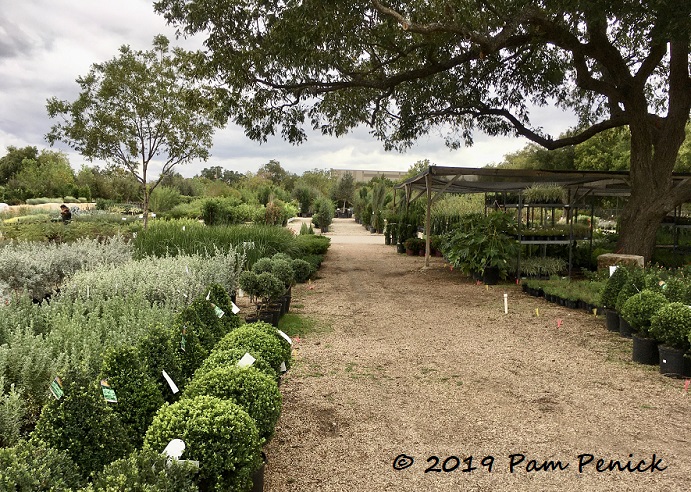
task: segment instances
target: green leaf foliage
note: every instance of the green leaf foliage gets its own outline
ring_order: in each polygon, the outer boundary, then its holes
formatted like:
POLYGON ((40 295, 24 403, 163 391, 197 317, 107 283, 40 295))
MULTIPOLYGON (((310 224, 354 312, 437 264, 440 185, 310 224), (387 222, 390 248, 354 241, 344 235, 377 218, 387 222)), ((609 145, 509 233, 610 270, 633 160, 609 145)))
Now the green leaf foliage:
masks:
POLYGON ((668 304, 667 300, 662 294, 648 290, 643 290, 638 294, 632 295, 624 304, 621 311, 621 316, 643 337, 647 337, 650 333, 650 328, 652 319, 659 309, 668 304))
POLYGON ((223 349, 215 348, 197 370, 194 374, 194 380, 203 374, 218 367, 235 366, 240 359, 248 352, 255 360, 252 366, 275 380, 279 377, 276 372, 271 366, 257 351, 251 352, 239 348, 233 349, 223 349))
POLYGON ((278 375, 280 373, 281 363, 285 361, 284 354, 285 353, 280 341, 272 334, 267 333, 262 329, 257 327, 252 324, 248 324, 238 328, 221 339, 216 346, 214 350, 240 349, 252 353, 256 353, 268 363, 278 375))
POLYGON ((170 459, 166 456, 150 449, 135 451, 126 458, 119 459, 107 465, 94 479, 85 492, 137 492, 141 491, 152 492, 195 492, 199 490, 195 478, 197 471, 195 465, 170 459))
POLYGON ((688 305, 677 302, 671 302, 658 310, 653 316, 651 320, 650 333, 655 339, 663 343, 678 349, 686 350, 690 347, 691 325, 691 309, 688 305))
POLYGON ((627 269, 620 266, 615 271, 608 279, 606 283, 600 299, 600 305, 609 309, 614 309, 616 304, 617 297, 622 288, 629 279, 629 274, 627 269))
POLYGON ((295 281, 298 283, 306 283, 315 271, 310 263, 300 258, 291 260, 291 266, 293 270, 295 277, 295 281))
POLYGON ((111 407, 126 428, 129 441, 137 448, 141 446, 145 432, 150 424, 156 411, 163 405, 164 401, 160 388, 146 371, 144 366, 145 362, 141 360, 139 352, 132 346, 125 346, 117 348, 110 348, 105 354, 100 378, 107 380, 111 388, 115 391, 118 402, 111 407))
POLYGON ((54 449, 39 441, 23 441, 12 447, 0 448, 0 490, 26 492, 70 492, 76 490, 83 484, 83 480, 75 463, 70 457, 67 452, 54 449))
POLYGON ((282 349, 282 356, 287 368, 289 369, 292 358, 292 345, 284 338, 279 334, 277 329, 269 323, 258 321, 244 325, 245 327, 259 330, 273 337, 280 342, 282 349))
POLYGON ((145 335, 139 340, 137 347, 141 358, 145 363, 145 370, 152 381, 156 382, 160 392, 168 402, 174 401, 175 396, 162 375, 162 370, 166 372, 180 389, 184 386, 185 381, 182 375, 182 355, 180 348, 182 334, 177 325, 165 325, 160 323, 151 326, 145 335))
POLYGON ((132 449, 132 444, 128 439, 128 433, 116 413, 104 399, 99 385, 76 375, 70 375, 63 378, 64 396, 59 400, 53 399, 44 407, 35 429, 31 437, 32 441, 40 440, 57 449, 65 451, 77 465, 83 477, 87 477, 93 472, 98 472, 107 464, 128 454, 132 449))
POLYGON ((156 415, 145 436, 145 448, 161 452, 172 439, 181 439, 187 444, 181 459, 195 460, 200 462, 199 476, 201 485, 205 490, 243 492, 251 488, 251 474, 261 466, 261 452, 259 436, 255 422, 241 407, 231 401, 208 396, 198 396, 193 398, 185 398, 171 405, 164 405, 156 415))
POLYGON ((203 395, 213 396, 218 398, 232 400, 241 407, 255 420, 259 434, 259 438, 264 442, 268 442, 272 436, 281 411, 282 401, 276 380, 253 367, 243 368, 236 366, 229 365, 222 367, 218 367, 207 372, 195 376, 185 389, 183 396, 187 398, 203 395))

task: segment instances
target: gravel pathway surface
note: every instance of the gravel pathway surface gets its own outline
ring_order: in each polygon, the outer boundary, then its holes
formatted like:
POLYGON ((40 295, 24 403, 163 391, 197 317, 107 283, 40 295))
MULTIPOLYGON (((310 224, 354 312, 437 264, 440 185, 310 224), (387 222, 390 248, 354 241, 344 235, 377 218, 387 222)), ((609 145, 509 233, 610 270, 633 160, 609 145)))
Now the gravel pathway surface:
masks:
POLYGON ((691 491, 691 398, 684 389, 684 381, 663 377, 653 368, 631 363, 631 342, 605 330, 603 318, 564 308, 522 294, 516 285, 481 286, 445 266, 441 258, 433 258, 430 268, 424 268, 424 258, 398 255, 394 247, 384 245, 383 235, 371 235, 351 220, 336 219, 329 234, 333 242, 315 282, 293 288, 294 311, 316 320, 329 330, 302 337, 296 345, 296 362, 283 381, 284 409, 274 438, 268 446, 265 490, 272 491, 648 491, 691 491), (508 293, 509 313, 504 315, 503 294, 508 293))

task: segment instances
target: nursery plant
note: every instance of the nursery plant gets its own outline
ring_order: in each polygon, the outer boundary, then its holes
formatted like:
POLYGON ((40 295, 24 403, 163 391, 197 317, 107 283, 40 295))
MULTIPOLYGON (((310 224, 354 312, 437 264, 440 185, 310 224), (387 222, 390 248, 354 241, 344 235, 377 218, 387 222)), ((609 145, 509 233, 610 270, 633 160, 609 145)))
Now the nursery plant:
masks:
POLYGON ((638 333, 640 337, 650 338, 650 328, 652 319, 659 309, 668 304, 667 300, 662 294, 649 290, 644 290, 630 297, 624 304, 621 310, 621 315, 638 333))
POLYGON ((238 328, 221 339, 213 350, 241 349, 251 353, 256 353, 268 363, 277 374, 281 374, 281 366, 285 359, 285 353, 280 341, 273 335, 267 333, 260 328, 248 324, 238 328))
POLYGON ((688 350, 690 346, 691 326, 691 309, 688 305, 677 302, 672 302, 660 308, 653 316, 651 320, 650 333, 655 339, 674 348, 684 350, 688 350))
POLYGON ((75 463, 66 452, 48 446, 40 441, 29 442, 23 441, 12 447, 0 448, 0 490, 7 491, 64 492, 71 492, 80 488, 84 481, 75 463))
POLYGON ((247 352, 255 359, 252 366, 267 375, 273 379, 277 379, 278 375, 268 362, 256 351, 252 352, 239 348, 233 349, 221 349, 215 348, 204 361, 194 374, 194 379, 201 377, 201 375, 218 367, 235 366, 247 352))
POLYGON ((282 403, 281 395, 275 378, 271 377, 252 367, 243 368, 236 365, 226 365, 195 376, 187 386, 183 394, 184 398, 192 398, 196 396, 206 395, 233 401, 246 411, 255 421, 262 444, 269 441, 274 433, 274 429, 280 415, 282 403))
POLYGON ((610 309, 615 309, 618 294, 629 279, 629 273, 627 269, 620 266, 614 272, 607 280, 600 299, 600 305, 605 308, 610 309))
POLYGON ((251 488, 251 476, 261 465, 261 453, 260 440, 255 422, 241 407, 231 401, 203 395, 192 398, 184 398, 171 405, 165 404, 157 413, 145 436, 145 448, 160 453, 172 439, 181 439, 187 444, 181 459, 200 461, 199 482, 203 489, 217 491, 245 492, 251 488))

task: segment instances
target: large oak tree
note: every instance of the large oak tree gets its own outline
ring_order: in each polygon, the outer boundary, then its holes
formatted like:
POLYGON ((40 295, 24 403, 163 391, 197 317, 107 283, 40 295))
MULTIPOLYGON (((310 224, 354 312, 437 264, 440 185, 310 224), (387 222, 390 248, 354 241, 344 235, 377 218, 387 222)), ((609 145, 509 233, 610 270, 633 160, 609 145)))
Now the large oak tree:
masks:
POLYGON ((184 33, 207 33, 205 70, 227 86, 233 120, 245 126, 248 137, 261 140, 278 131, 291 143, 305 140, 305 125, 338 136, 365 121, 388 148, 408 146, 421 135, 440 128, 452 147, 471 142, 474 129, 493 135, 519 134, 546 148, 555 149, 580 143, 607 129, 628 126, 631 134, 630 198, 621 218, 620 249, 650 258, 655 244, 655 233, 663 216, 677 205, 691 199, 691 180, 673 186, 671 176, 691 107, 691 81, 689 75, 689 40, 691 28, 691 3, 687 0, 532 0, 315 0, 257 1, 217 0, 158 0, 154 7, 184 33), (530 117, 529 108, 552 104, 574 111, 580 118, 579 130, 562 139, 547 135, 530 117))
POLYGON ((168 39, 160 35, 154 38, 153 48, 148 51, 136 51, 127 46, 122 46, 118 56, 106 62, 94 64, 87 75, 76 80, 82 90, 74 103, 51 98, 47 104, 48 116, 62 120, 53 126, 46 137, 49 142, 63 141, 87 158, 104 160, 110 165, 127 171, 137 179, 143 189, 144 227, 147 226, 150 194, 175 167, 197 159, 207 160, 215 127, 220 125, 218 106, 214 91, 198 83, 189 69, 195 54, 176 48, 170 52, 168 39), (151 181, 150 170, 151 163, 160 163, 161 173, 151 181))

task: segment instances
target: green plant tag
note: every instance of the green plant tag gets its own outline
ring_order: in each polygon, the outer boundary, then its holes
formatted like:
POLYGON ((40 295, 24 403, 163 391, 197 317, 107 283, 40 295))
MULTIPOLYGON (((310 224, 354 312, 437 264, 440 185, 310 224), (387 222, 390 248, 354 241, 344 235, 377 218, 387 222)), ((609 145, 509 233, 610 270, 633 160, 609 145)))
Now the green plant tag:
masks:
POLYGON ((223 310, 214 304, 213 303, 211 304, 217 317, 221 319, 224 315, 225 314, 223 310))
POLYGON ((60 378, 56 376, 52 382, 50 384, 49 388, 54 397, 58 400, 64 395, 64 393, 61 380, 60 378))
POLYGON ((103 379, 100 383, 104 399, 109 403, 117 403, 117 398, 114 390, 110 386, 107 381, 108 380, 103 379))

